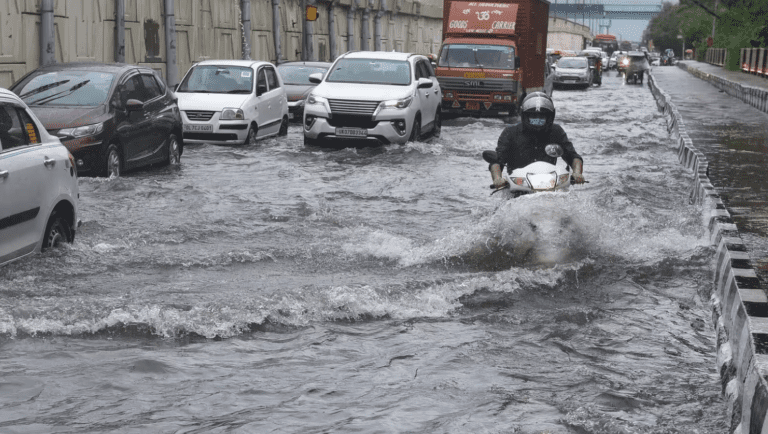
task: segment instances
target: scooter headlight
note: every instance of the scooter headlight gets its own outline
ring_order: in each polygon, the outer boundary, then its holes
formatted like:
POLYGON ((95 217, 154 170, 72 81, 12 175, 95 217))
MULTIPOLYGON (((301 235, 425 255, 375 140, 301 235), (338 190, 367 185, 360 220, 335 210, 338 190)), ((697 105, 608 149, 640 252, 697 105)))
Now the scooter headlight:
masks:
POLYGON ((571 175, 567 173, 559 176, 558 185, 562 185, 567 183, 568 182, 571 175))
POLYGON ((514 177, 510 178, 512 183, 516 184, 516 185, 530 188, 530 184, 528 182, 526 178, 520 177, 514 177))

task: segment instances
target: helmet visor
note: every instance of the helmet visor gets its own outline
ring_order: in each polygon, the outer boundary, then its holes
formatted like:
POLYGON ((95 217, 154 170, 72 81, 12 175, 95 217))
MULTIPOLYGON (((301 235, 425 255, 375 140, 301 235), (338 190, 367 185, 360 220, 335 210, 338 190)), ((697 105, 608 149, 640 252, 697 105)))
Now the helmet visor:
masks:
POLYGON ((543 127, 546 123, 546 117, 540 116, 531 116, 529 119, 529 124, 532 126, 539 127, 543 127))

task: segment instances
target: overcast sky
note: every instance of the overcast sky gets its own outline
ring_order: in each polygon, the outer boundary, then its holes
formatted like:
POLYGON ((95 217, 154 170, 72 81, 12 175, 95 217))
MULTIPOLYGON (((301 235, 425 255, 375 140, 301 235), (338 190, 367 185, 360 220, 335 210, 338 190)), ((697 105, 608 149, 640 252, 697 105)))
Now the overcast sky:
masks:
MULTIPOLYGON (((610 20, 602 20, 605 25, 610 21, 610 28, 609 33, 615 36, 620 40, 627 40, 635 42, 639 42, 642 37, 642 33, 648 26, 649 20, 637 20, 614 19, 610 20)), ((661 0, 582 0, 585 2, 589 4, 618 5, 657 5, 661 3, 661 0)), ((560 3, 581 3, 581 0, 550 0, 551 4, 560 3)), ((672 4, 677 4, 679 0, 669 0, 672 4)), ((576 21, 581 23, 581 19, 576 21)), ((585 24, 590 25, 587 21, 585 24)))

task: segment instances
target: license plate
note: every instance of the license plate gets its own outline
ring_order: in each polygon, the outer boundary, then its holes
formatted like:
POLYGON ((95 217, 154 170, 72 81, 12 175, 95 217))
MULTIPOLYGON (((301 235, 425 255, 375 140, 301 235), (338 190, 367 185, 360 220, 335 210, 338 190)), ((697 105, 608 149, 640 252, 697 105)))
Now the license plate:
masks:
POLYGON ((359 128, 336 128, 335 133, 337 136, 358 137, 367 137, 367 130, 359 128))
POLYGON ((480 110, 480 103, 478 102, 467 102, 465 108, 468 110, 480 110))
POLYGON ((207 124, 198 125, 196 124, 184 124, 183 127, 183 131, 188 132, 212 132, 213 130, 213 125, 207 124))

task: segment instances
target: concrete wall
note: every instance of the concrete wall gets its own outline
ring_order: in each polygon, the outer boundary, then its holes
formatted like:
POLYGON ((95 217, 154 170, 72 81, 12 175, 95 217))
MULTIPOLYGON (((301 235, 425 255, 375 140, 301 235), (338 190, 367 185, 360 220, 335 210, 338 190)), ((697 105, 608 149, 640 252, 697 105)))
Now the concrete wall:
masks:
POLYGON ((556 18, 550 17, 548 27, 547 48, 552 48, 558 50, 568 50, 579 51, 586 47, 593 39, 590 28, 572 21, 561 18, 556 18))
MULTIPOLYGON (((332 60, 332 54, 346 53, 351 41, 356 51, 366 44, 372 51, 377 45, 375 19, 380 21, 381 34, 378 43, 382 50, 413 52, 424 54, 437 52, 441 43, 442 0, 323 0, 274 0, 279 2, 281 60, 332 60), (310 2, 319 8, 318 20, 308 26, 304 25, 305 4, 310 2), (367 17, 368 38, 362 42, 364 17, 367 17), (353 17, 353 29, 349 32, 346 18, 350 10, 353 17), (336 50, 331 46, 332 32, 336 42, 336 50), (330 14, 335 18, 334 27, 330 28, 330 14)), ((240 0, 174 0, 177 70, 179 80, 194 62, 210 58, 242 59, 242 44, 240 0)), ((54 0, 54 42, 55 58, 58 63, 79 61, 115 62, 115 0, 54 0)), ((40 46, 41 0, 0 0, 0 87, 8 87, 22 75, 40 66, 40 46)), ((166 74, 166 54, 164 0, 125 0, 125 63, 148 65, 166 74)), ((250 0, 251 31, 249 37, 252 59, 277 61, 273 21, 273 0, 254 0, 250 0)))
POLYGON ((727 399, 731 422, 728 433, 735 434, 768 433, 768 426, 765 422, 768 415, 768 314, 768 300, 755 271, 750 264, 750 257, 730 214, 717 194, 708 177, 708 162, 705 155, 696 149, 686 130, 684 121, 667 93, 658 87, 651 74, 648 83, 660 109, 664 112, 669 130, 679 143, 678 153, 680 162, 694 173, 693 199, 709 207, 709 228, 711 244, 717 248, 714 278, 714 289, 711 299, 712 313, 717 335, 717 365, 721 378, 722 392, 727 399))

